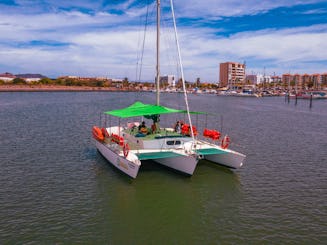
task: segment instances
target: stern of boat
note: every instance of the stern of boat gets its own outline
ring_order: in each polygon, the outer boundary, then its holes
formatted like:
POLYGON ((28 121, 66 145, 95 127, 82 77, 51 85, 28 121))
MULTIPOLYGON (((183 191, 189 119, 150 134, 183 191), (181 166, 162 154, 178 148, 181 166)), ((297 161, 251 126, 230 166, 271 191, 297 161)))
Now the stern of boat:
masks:
POLYGON ((114 166, 126 174, 133 178, 136 178, 140 167, 141 166, 141 162, 136 155, 132 152, 128 152, 128 156, 125 156, 123 150, 119 148, 120 147, 116 144, 106 144, 95 140, 96 147, 98 150, 103 156, 105 158, 114 166))

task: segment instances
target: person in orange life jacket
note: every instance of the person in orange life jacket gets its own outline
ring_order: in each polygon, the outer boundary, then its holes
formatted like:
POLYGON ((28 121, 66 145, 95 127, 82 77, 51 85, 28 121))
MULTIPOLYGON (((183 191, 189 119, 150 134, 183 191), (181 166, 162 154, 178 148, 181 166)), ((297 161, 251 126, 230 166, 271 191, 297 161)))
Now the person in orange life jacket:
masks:
POLYGON ((146 135, 148 132, 148 130, 146 126, 144 120, 141 125, 139 127, 139 133, 146 135))

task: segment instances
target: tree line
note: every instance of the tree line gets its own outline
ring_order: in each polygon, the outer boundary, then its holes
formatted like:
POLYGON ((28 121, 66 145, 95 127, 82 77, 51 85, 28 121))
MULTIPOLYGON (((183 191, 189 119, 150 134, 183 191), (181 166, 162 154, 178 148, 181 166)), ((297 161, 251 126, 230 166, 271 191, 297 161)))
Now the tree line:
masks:
MULTIPOLYGON (((154 83, 148 82, 130 82, 127 77, 120 81, 114 81, 110 79, 86 78, 79 78, 61 77, 56 79, 44 78, 37 81, 26 81, 25 79, 17 77, 10 81, 6 81, 0 80, 0 85, 6 84, 9 85, 48 85, 71 86, 77 86, 100 87, 108 87, 125 88, 146 87, 151 88, 155 88, 154 83)), ((186 81, 186 88, 193 88, 197 87, 200 89, 216 89, 218 85, 209 83, 201 83, 199 78, 197 78, 196 82, 193 83, 186 81)), ((180 78, 176 83, 175 87, 178 89, 182 87, 182 81, 180 78)), ((168 82, 161 82, 161 87, 169 87, 168 82)))
POLYGON ((10 81, 6 81, 0 80, 0 85, 6 84, 11 85, 51 85, 72 86, 81 86, 102 87, 108 87, 110 86, 112 82, 111 80, 103 79, 86 79, 66 78, 56 78, 58 79, 43 78, 39 80, 35 81, 26 81, 25 79, 21 78, 14 78, 14 79, 10 81))

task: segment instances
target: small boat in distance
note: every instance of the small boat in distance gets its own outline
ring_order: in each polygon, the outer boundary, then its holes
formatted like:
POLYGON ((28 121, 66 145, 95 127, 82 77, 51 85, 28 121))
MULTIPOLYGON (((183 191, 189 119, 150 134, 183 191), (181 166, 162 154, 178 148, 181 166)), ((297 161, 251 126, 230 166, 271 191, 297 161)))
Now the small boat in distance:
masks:
MULTIPOLYGON (((198 163, 201 159, 205 159, 217 164, 220 164, 230 168, 240 168, 243 164, 245 157, 243 154, 229 149, 230 139, 226 134, 223 138, 219 131, 202 127, 196 127, 192 124, 191 115, 207 115, 203 112, 191 112, 189 109, 182 66, 180 63, 181 70, 186 110, 182 110, 166 107, 160 104, 159 96, 160 92, 159 83, 160 74, 159 61, 159 41, 157 41, 157 56, 156 93, 157 97, 156 104, 145 104, 138 101, 127 107, 115 110, 104 112, 105 115, 118 119, 118 125, 100 127, 94 126, 92 130, 96 147, 101 154, 114 166, 132 178, 136 178, 143 160, 152 160, 158 163, 188 175, 193 175, 195 169, 198 163), (161 123, 163 116, 177 114, 187 115, 187 122, 185 123, 180 120, 172 127, 162 127, 161 123), (147 127, 143 120, 149 120, 151 123, 151 127, 147 127)), ((179 50, 172 0, 171 5, 178 49, 179 50)), ((159 17, 160 15, 160 0, 157 0, 157 11, 159 17)), ((159 25, 157 25, 157 33, 159 33, 159 25)), ((115 120, 105 120, 111 122, 115 120)), ((157 18, 157 22, 160 23, 159 19, 157 18)), ((179 51, 179 59, 181 60, 179 51)))
POLYGON ((241 91, 230 90, 222 91, 218 91, 220 92, 216 94, 219 96, 228 96, 245 97, 253 97, 255 98, 262 97, 262 95, 257 93, 254 93, 252 90, 244 89, 241 91))
POLYGON ((327 93, 322 91, 307 91, 305 92, 299 93, 295 95, 290 95, 291 98, 293 98, 297 97, 299 99, 327 99, 327 93))
POLYGON ((307 91, 309 92, 305 92, 301 94, 300 93, 300 98, 305 99, 327 99, 327 94, 326 92, 318 91, 307 91))

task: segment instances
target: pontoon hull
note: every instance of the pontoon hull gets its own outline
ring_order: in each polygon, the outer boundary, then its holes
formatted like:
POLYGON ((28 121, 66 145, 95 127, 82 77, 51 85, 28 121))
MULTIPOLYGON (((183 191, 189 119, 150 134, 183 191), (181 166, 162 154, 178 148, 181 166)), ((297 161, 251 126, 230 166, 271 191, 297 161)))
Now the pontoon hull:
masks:
POLYGON ((198 162, 197 158, 194 156, 188 155, 190 156, 181 156, 173 158, 166 158, 156 159, 155 161, 163 165, 176 170, 185 174, 189 175, 193 175, 193 174, 198 162))
POLYGON ((110 163, 123 172, 135 179, 143 160, 152 160, 160 164, 188 175, 193 175, 194 171, 200 159, 204 159, 223 166, 236 169, 241 167, 246 156, 233 150, 223 148, 219 145, 202 140, 197 140, 193 144, 192 138, 183 136, 175 135, 171 136, 166 133, 172 131, 165 129, 163 134, 154 137, 150 135, 146 137, 136 137, 128 130, 116 126, 116 127, 105 128, 109 135, 115 134, 122 135, 123 141, 131 147, 128 156, 124 157, 122 146, 116 143, 111 143, 112 139, 108 139, 104 142, 96 141, 96 147, 100 152, 110 163))
POLYGON ((103 143, 99 142, 100 141, 95 141, 96 143, 96 147, 98 150, 103 156, 105 158, 114 166, 121 171, 133 178, 136 178, 137 175, 140 167, 141 163, 136 157, 134 154, 130 153, 126 158, 122 155, 120 155, 120 152, 116 151, 103 143))
POLYGON ((241 167, 243 164, 243 160, 244 160, 246 156, 240 153, 234 151, 228 150, 226 150, 226 153, 222 154, 205 155, 204 158, 205 159, 218 164, 223 165, 227 167, 236 169, 241 167))

